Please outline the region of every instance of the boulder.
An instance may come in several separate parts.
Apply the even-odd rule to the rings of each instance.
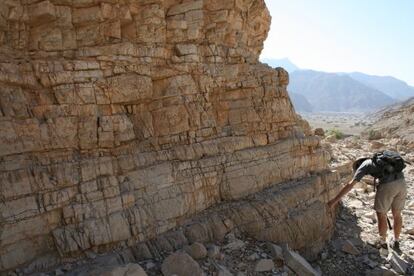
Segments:
[[[325,137],[325,130],[324,132],[323,128],[316,128],[314,131],[314,135],[322,137]]]
[[[172,254],[165,259],[162,264],[161,270],[164,276],[170,276],[174,275],[185,276],[200,276],[204,275],[198,263],[192,258],[187,253],[178,251]]]
[[[203,244],[198,242],[196,242],[188,246],[184,247],[184,249],[192,258],[197,259],[201,259],[206,257],[207,255],[207,250]]]

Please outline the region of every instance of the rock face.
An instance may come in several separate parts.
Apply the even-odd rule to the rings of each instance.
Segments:
[[[295,114],[286,90],[289,75],[282,69],[275,70],[257,61],[269,28],[270,17],[263,0],[210,1],[148,0],[71,0],[22,1],[4,0],[0,4],[0,272],[28,264],[41,256],[57,255],[61,257],[77,256],[87,250],[104,251],[119,245],[125,246],[149,240],[179,225],[197,213],[221,202],[240,199],[282,182],[316,174],[297,183],[288,192],[278,191],[263,196],[268,202],[234,204],[226,215],[239,224],[245,222],[240,215],[246,213],[250,222],[242,230],[270,240],[289,240],[293,247],[305,247],[307,231],[289,232],[290,225],[269,225],[269,222],[294,220],[292,225],[313,227],[310,236],[318,236],[322,230],[331,227],[331,220],[322,205],[332,194],[337,177],[326,170],[329,155],[321,149],[318,138],[311,135],[308,125]]]

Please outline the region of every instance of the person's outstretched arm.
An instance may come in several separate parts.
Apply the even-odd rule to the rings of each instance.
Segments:
[[[350,191],[356,183],[360,181],[364,176],[368,174],[371,162],[368,160],[362,163],[355,172],[355,173],[351,181],[344,187],[342,189],[335,198],[334,198],[328,202],[328,207],[331,208],[335,207],[342,197]]]
[[[334,198],[330,201],[328,203],[329,208],[333,208],[337,205],[341,198],[349,192],[358,181],[356,179],[352,179],[346,186],[342,188],[342,189],[335,198]]]

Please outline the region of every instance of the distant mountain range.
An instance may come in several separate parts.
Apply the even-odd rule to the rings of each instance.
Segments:
[[[414,87],[410,86],[405,82],[390,76],[377,76],[369,75],[357,72],[347,74],[354,79],[361,82],[368,86],[372,87],[383,92],[389,96],[395,99],[402,101],[406,100],[409,98],[414,96]]]
[[[282,67],[290,73],[290,82],[288,89],[290,95],[294,106],[297,111],[302,112],[370,112],[407,99],[414,96],[414,87],[410,86],[405,82],[390,76],[378,76],[370,75],[358,72],[350,73],[330,73],[311,70],[305,70],[301,69],[285,57],[284,59],[262,59],[262,61],[273,67]]]
[[[384,93],[355,80],[347,75],[341,75],[334,73],[328,73],[309,70],[296,70],[290,74],[290,82],[288,90],[294,93],[302,95],[308,100],[314,111],[320,111],[351,112],[370,111],[387,105],[395,102],[395,100]],[[298,111],[302,111],[303,107],[299,104]]]

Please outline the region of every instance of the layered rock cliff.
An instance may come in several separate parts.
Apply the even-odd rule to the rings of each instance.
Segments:
[[[307,124],[296,115],[287,93],[288,75],[283,69],[275,70],[257,61],[269,28],[270,17],[263,0],[206,1],[154,0],[5,0],[0,3],[0,271],[25,265],[42,256],[74,257],[89,249],[104,251],[117,246],[129,246],[152,239],[163,233],[180,225],[207,208],[226,202],[222,218],[258,238],[290,242],[295,248],[304,248],[329,237],[331,221],[323,205],[338,177],[327,170],[329,155],[321,149],[318,138],[311,136]],[[279,183],[301,178],[285,189],[279,189]],[[259,192],[256,204],[244,198]],[[272,187],[267,193],[260,191]]]

